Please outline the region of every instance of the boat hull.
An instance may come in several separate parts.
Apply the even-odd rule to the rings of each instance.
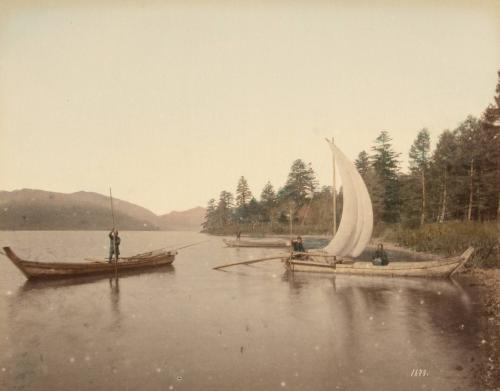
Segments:
[[[139,270],[158,267],[172,264],[175,259],[176,252],[160,252],[148,257],[148,256],[141,255],[120,260],[116,263],[103,261],[94,261],[82,263],[70,263],[26,261],[20,258],[8,247],[4,247],[5,254],[13,263],[29,280],[59,278],[67,278],[83,276],[100,275],[106,275],[115,273],[115,272]]]
[[[284,262],[286,268],[293,272],[306,272],[355,275],[382,276],[393,277],[413,277],[444,278],[449,277],[472,257],[473,249],[469,248],[460,257],[449,258],[438,260],[414,262],[392,262],[385,266],[376,266],[369,262],[360,262],[334,263],[332,257],[326,257],[324,261],[319,261],[314,257],[310,260],[305,260],[285,259]]]

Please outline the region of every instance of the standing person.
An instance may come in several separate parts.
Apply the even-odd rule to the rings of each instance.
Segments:
[[[236,234],[236,239],[239,241],[241,237],[241,230],[238,230]]]
[[[109,259],[110,263],[114,255],[116,258],[116,260],[118,260],[120,252],[119,251],[119,246],[121,242],[121,240],[118,234],[118,232],[114,227],[109,234],[110,242]]]
[[[387,254],[384,250],[383,245],[384,244],[380,243],[377,248],[377,249],[372,258],[372,264],[378,266],[384,266],[388,265],[389,262]]]

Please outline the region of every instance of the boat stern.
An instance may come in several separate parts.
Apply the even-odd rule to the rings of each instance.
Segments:
[[[23,265],[23,260],[17,256],[17,255],[11,248],[7,246],[8,247],[3,247],[3,250],[6,257],[24,274],[26,278],[30,279],[31,275],[27,272]]]

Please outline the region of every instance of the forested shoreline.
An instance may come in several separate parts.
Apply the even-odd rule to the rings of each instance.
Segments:
[[[490,227],[486,230],[498,238],[496,222],[500,222],[500,81],[496,88],[495,102],[487,107],[479,118],[470,115],[454,129],[446,129],[440,134],[435,148],[431,151],[431,141],[428,129],[424,128],[417,132],[409,153],[409,170],[402,171],[400,165],[401,154],[393,148],[391,134],[383,130],[374,141],[370,151],[361,151],[354,163],[366,183],[373,204],[375,235],[382,235],[389,230],[392,238],[410,245],[411,240],[404,240],[410,234],[434,224],[451,227],[451,232],[458,229],[457,221],[477,227],[483,223]],[[290,215],[294,234],[332,234],[332,186],[319,186],[313,167],[300,158],[292,163],[286,183],[277,189],[268,181],[258,199],[251,191],[246,179],[242,175],[237,184],[235,195],[225,190],[221,192],[218,199],[211,199],[208,204],[203,228],[205,232],[216,234],[232,234],[238,230],[254,234],[279,234],[288,233],[290,229]],[[336,191],[337,215],[342,215],[342,189]]]

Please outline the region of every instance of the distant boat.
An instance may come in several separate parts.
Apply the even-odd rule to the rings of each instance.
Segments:
[[[290,247],[289,242],[283,241],[274,241],[264,240],[260,241],[254,240],[255,241],[247,240],[233,240],[223,239],[223,242],[229,247],[236,247],[259,248],[283,248]]]
[[[342,179],[343,201],[343,208],[341,221],[338,230],[329,244],[321,252],[296,254],[283,259],[286,268],[294,272],[301,271],[327,273],[391,276],[449,277],[472,256],[474,249],[471,247],[458,257],[416,262],[392,261],[387,266],[376,266],[369,262],[357,262],[352,259],[361,254],[368,244],[371,238],[373,227],[373,212],[371,200],[364,181],[354,165],[334,143],[333,139],[328,141],[332,154],[334,171],[336,165]]]
[[[104,260],[92,259],[88,259],[87,262],[72,263],[66,262],[41,262],[24,260],[18,257],[10,247],[3,247],[5,254],[12,262],[29,280],[59,278],[66,278],[95,275],[111,275],[116,272],[125,271],[133,271],[170,265],[174,262],[177,251],[156,250],[132,256],[120,258],[117,263]]]

